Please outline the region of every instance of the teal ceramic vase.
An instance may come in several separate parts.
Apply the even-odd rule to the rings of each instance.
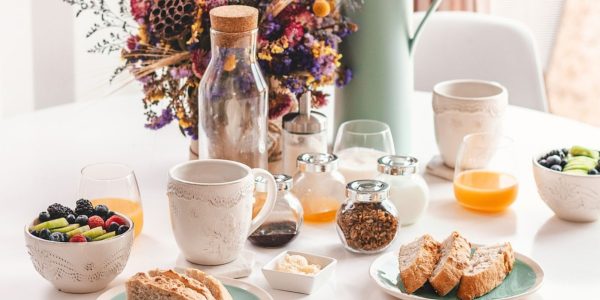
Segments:
[[[441,0],[434,0],[422,21],[412,33],[413,0],[366,0],[360,9],[346,12],[359,26],[359,30],[341,44],[341,51],[344,61],[353,71],[353,78],[349,85],[336,90],[336,126],[345,121],[356,119],[373,119],[387,123],[391,129],[397,154],[411,154],[411,120],[413,116],[411,105],[414,88],[413,51],[415,43],[423,26],[432,12],[439,6]]]

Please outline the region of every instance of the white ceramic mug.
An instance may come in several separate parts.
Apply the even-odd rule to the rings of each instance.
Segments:
[[[178,246],[187,260],[193,263],[205,265],[218,265],[228,263],[239,257],[248,236],[262,224],[273,209],[276,198],[276,183],[271,174],[263,169],[252,169],[241,163],[227,160],[207,159],[203,160],[188,161],[175,166],[169,171],[168,193],[172,229]],[[258,215],[252,220],[252,213],[254,182],[256,176],[263,176],[267,181],[267,200]]]
[[[472,133],[487,132],[502,134],[502,119],[508,103],[508,92],[503,86],[495,82],[476,80],[452,80],[436,84],[433,89],[433,105],[436,141],[443,161],[449,167],[454,168],[456,158],[460,144],[465,136]]]

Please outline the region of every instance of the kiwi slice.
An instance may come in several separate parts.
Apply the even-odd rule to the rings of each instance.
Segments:
[[[51,229],[63,227],[70,225],[66,219],[67,218],[60,218],[58,219],[50,220],[36,225],[29,229],[32,231],[39,231],[43,229]]]
[[[585,156],[594,159],[596,162],[600,157],[600,153],[597,151],[593,150],[580,146],[573,146],[569,151],[572,156]]]
[[[68,226],[54,229],[51,230],[51,232],[57,232],[66,233],[76,229],[80,227],[80,224],[75,223]]]
[[[89,225],[84,225],[86,226],[79,227],[71,231],[67,232],[68,239],[75,235],[84,233],[85,232],[90,230],[90,229]]]
[[[573,169],[564,171],[562,172],[568,174],[583,175],[587,175],[588,173],[588,171],[580,169]]]
[[[99,226],[89,230],[82,233],[83,235],[84,236],[93,239],[102,235],[106,233],[106,232],[103,228]]]
[[[106,233],[93,239],[93,241],[98,241],[112,238],[112,237],[116,236],[116,232],[115,231],[111,231],[111,232]]]

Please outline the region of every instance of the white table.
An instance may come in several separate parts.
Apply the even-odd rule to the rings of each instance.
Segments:
[[[0,122],[0,190],[2,225],[0,229],[0,290],[4,299],[94,299],[100,294],[72,295],[59,292],[34,271],[24,245],[22,227],[50,203],[62,202],[73,206],[76,199],[80,168],[90,163],[107,161],[124,162],[133,167],[138,177],[144,205],[145,221],[143,234],[136,241],[126,268],[109,287],[121,284],[134,273],[157,267],[173,267],[181,258],[170,229],[166,192],[167,170],[173,165],[187,159],[188,141],[173,127],[154,132],[143,128],[142,106],[138,96],[133,95],[129,98],[115,98],[99,101],[74,104],[41,111]],[[511,106],[506,117],[506,130],[518,143],[521,190],[517,202],[504,214],[484,215],[464,210],[454,202],[451,183],[426,175],[431,191],[430,207],[422,220],[413,226],[402,228],[397,240],[389,251],[396,251],[400,245],[428,232],[442,240],[451,230],[458,230],[475,243],[511,242],[516,250],[537,260],[546,272],[544,287],[530,299],[590,299],[600,294],[600,257],[600,223],[578,224],[564,222],[556,218],[538,196],[531,173],[530,155],[556,145],[584,144],[598,147],[600,129],[573,121]],[[368,268],[376,257],[351,254],[343,249],[332,225],[320,226],[306,225],[298,238],[286,248],[332,256],[339,260],[335,279],[311,296],[271,290],[259,268],[282,250],[265,250],[248,245],[258,256],[252,275],[245,279],[267,290],[276,299],[390,299],[369,279]],[[436,152],[433,130],[430,93],[416,93],[416,155],[424,165]]]

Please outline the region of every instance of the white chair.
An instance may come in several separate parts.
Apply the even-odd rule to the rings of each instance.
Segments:
[[[524,25],[508,19],[482,14],[459,12],[435,12],[423,29],[415,50],[415,86],[417,90],[431,91],[434,85],[439,82],[452,79],[479,79],[496,81],[508,88],[510,104],[542,111],[547,111],[547,104],[541,66],[536,46],[532,34]],[[416,14],[415,23],[422,18],[423,14]]]

